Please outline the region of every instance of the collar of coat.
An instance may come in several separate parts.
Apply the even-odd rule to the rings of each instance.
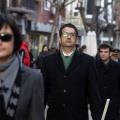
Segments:
[[[105,66],[102,60],[100,58],[96,63],[97,66],[100,67],[104,67]],[[117,63],[116,62],[110,59],[109,60],[108,66],[111,67],[115,67],[113,66]]]

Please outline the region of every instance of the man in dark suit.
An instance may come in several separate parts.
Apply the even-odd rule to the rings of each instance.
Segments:
[[[99,79],[98,84],[99,82],[100,93],[103,106],[104,106],[107,98],[111,99],[110,100],[109,106],[108,109],[105,120],[118,120],[119,114],[119,98],[120,82],[120,63],[116,62],[111,59],[110,58],[110,57],[112,53],[112,47],[108,44],[105,43],[101,44],[98,51],[99,53],[100,58],[96,63]]]
[[[78,40],[78,32],[76,27],[72,24],[69,23],[62,26],[59,32],[59,41],[61,45],[61,47],[59,51],[51,55],[44,58],[43,62],[42,71],[44,79],[45,87],[45,105],[46,107],[46,103],[49,107],[47,113],[47,120],[88,120],[88,118],[87,98],[89,99],[91,106],[91,111],[93,120],[101,120],[101,118],[102,110],[100,97],[97,82],[97,74],[95,65],[94,58],[90,56],[83,53],[81,53],[75,49],[75,45],[77,40]]]

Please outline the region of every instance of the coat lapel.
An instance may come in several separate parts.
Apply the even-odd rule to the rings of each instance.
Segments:
[[[54,57],[55,57],[54,61],[60,69],[64,72],[66,72],[63,62],[60,52],[59,50],[55,55]]]
[[[80,62],[82,60],[80,56],[81,56],[81,53],[76,50],[74,54],[71,62],[67,70],[67,73],[71,72]]]
[[[30,73],[25,71],[28,71],[26,70],[26,66],[23,65],[21,68],[21,85],[24,84],[25,80],[26,80]]]

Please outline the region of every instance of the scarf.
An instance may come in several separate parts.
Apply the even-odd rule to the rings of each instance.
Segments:
[[[16,57],[15,53],[12,58],[8,61],[4,63],[0,64],[0,70],[3,71],[5,70],[12,64]]]
[[[65,57],[61,49],[60,50],[60,51],[63,61],[65,69],[67,70],[69,66],[73,56],[75,52],[75,49],[74,49],[72,54],[67,58]]]
[[[11,92],[9,96],[9,98],[7,98],[7,106],[5,107],[6,109],[4,114],[5,118],[4,116],[5,119],[3,120],[13,120],[15,119],[15,115],[18,102],[20,93],[21,77],[21,71],[20,67],[19,60],[18,56],[15,53],[12,58],[8,61],[5,63],[1,65],[0,66],[0,70],[4,70],[2,74],[0,75],[4,78],[4,82],[6,80],[11,80],[10,84],[12,81],[11,88]],[[4,96],[5,98],[6,100],[6,96]]]

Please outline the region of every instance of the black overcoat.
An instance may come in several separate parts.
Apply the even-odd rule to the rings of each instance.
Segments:
[[[99,78],[98,84],[100,89],[100,93],[103,106],[104,108],[105,103],[107,98],[110,98],[110,101],[108,109],[106,116],[107,119],[116,119],[118,117],[119,113],[119,98],[120,82],[120,63],[114,61],[110,59],[110,60],[107,66],[105,66],[101,59],[97,61],[96,64],[97,69]]]
[[[91,108],[93,120],[101,120],[102,109],[101,108],[101,103],[97,82],[97,76],[94,58],[90,56],[80,52],[76,51],[70,64],[67,70],[65,70],[60,52],[59,50],[58,52],[52,55],[45,57],[43,64],[42,72],[43,74],[45,85],[45,105],[48,104],[49,108],[47,112],[47,120],[88,120],[88,118],[87,97],[88,97],[91,105]]]

